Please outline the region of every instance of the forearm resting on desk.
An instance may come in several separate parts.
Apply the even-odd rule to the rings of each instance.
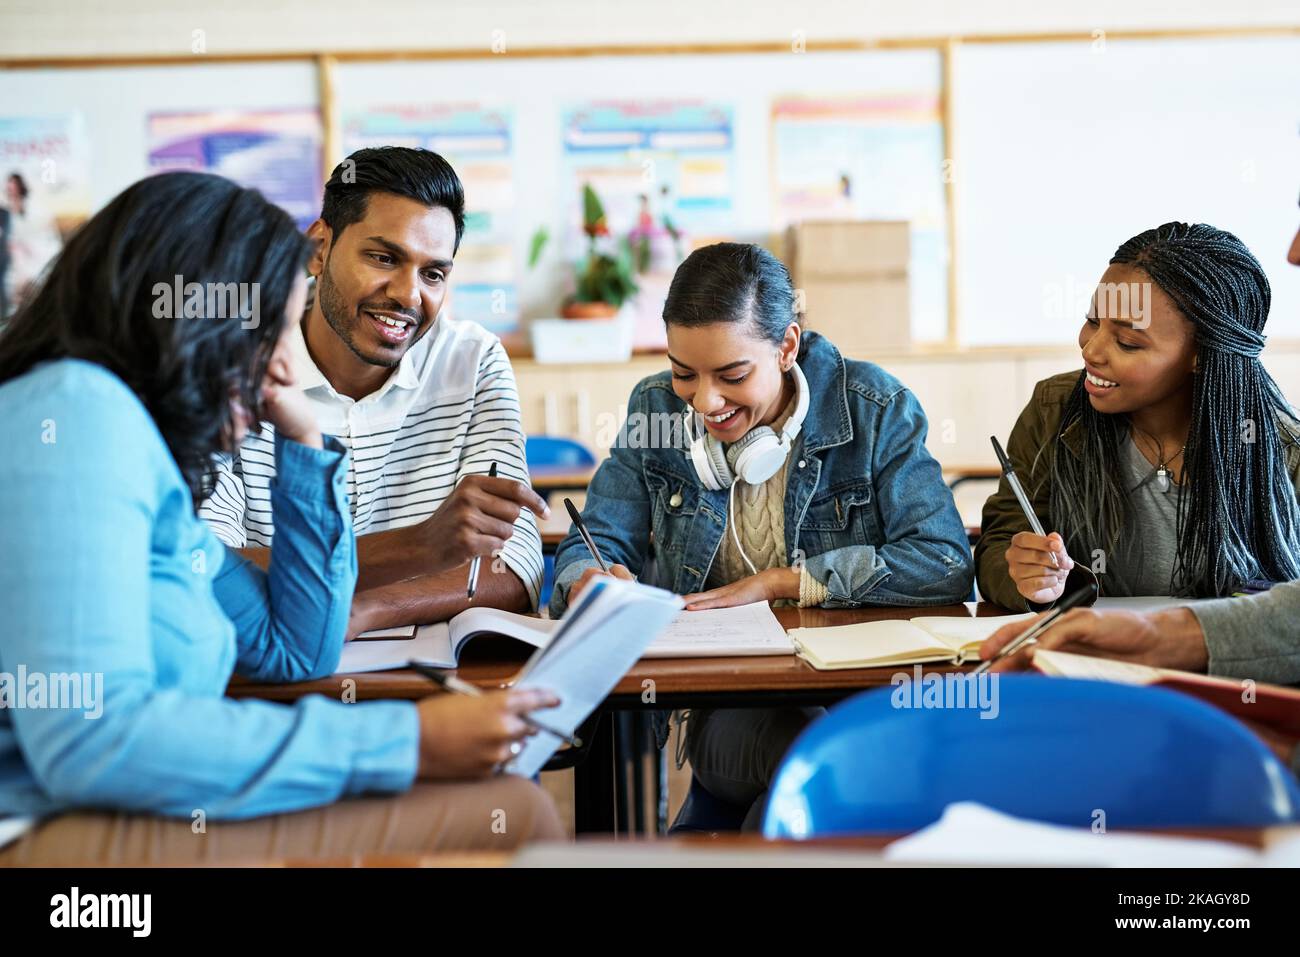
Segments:
[[[467,596],[468,564],[431,575],[422,575],[358,591],[354,599],[348,631],[349,639],[364,631],[443,621],[471,607],[487,607],[516,612],[531,611],[531,601],[524,585],[517,575],[498,559],[486,557],[482,560],[475,598],[471,601]]]

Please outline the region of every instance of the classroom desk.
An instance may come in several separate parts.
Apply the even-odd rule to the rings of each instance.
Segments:
[[[647,742],[629,739],[629,730],[616,719],[620,713],[695,707],[757,707],[830,705],[861,690],[888,685],[899,667],[817,671],[800,658],[788,656],[641,660],[621,679],[595,715],[583,726],[588,752],[575,767],[575,822],[578,833],[622,833],[646,827],[639,814],[628,812],[628,791],[639,793],[639,762],[627,782],[627,752],[638,753]],[[292,684],[258,684],[235,677],[227,691],[230,696],[289,702],[314,692],[338,699],[346,687],[359,699],[418,699],[437,692],[428,680],[411,671],[399,670],[328,678]],[[911,618],[920,614],[962,616],[971,614],[967,605],[920,608],[875,607],[846,610],[778,608],[773,611],[784,627],[821,627],[894,618]],[[526,653],[515,643],[478,639],[467,649],[457,673],[463,679],[484,688],[502,687],[521,667]],[[980,616],[1009,614],[998,606],[982,601],[974,612]],[[925,671],[947,672],[958,669],[944,665],[925,665]],[[653,689],[653,701],[646,701],[646,690]]]
[[[685,835],[658,839],[636,838],[614,841],[607,838],[586,838],[570,844],[551,843],[532,845],[516,852],[378,853],[323,859],[273,859],[247,862],[248,866],[281,867],[424,868],[465,867],[509,867],[520,863],[548,866],[642,866],[879,866],[886,863],[880,855],[886,846],[907,834],[901,832],[804,840],[768,840],[757,834]],[[1220,841],[1259,850],[1285,839],[1300,836],[1300,827],[1281,826],[1272,828],[1246,827],[1169,828],[1144,831],[1117,831],[1113,833]]]

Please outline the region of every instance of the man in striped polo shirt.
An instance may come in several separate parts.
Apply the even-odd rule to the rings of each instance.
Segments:
[[[486,555],[473,604],[516,610],[536,609],[542,578],[541,544],[534,513],[546,514],[546,504],[529,488],[516,383],[501,341],[476,323],[439,316],[464,226],[464,190],[453,168],[437,153],[416,149],[385,147],[357,151],[335,169],[326,185],[322,214],[307,233],[318,244],[308,268],[315,278],[315,293],[299,326],[288,331],[299,382],[316,409],[320,428],[351,449],[346,479],[357,542],[359,572],[350,632],[442,620],[467,607],[467,562]],[[274,535],[269,486],[275,475],[273,436],[268,427],[249,435],[233,458],[219,463],[215,489],[199,511],[225,543],[265,566]]]

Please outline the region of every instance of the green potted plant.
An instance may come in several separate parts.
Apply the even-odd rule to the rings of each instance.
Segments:
[[[563,305],[561,313],[567,319],[606,319],[614,317],[627,299],[636,293],[638,288],[634,278],[635,270],[631,245],[627,238],[616,243],[612,251],[599,249],[600,238],[610,236],[602,203],[590,185],[583,184],[583,229],[589,239],[587,256],[575,266],[575,292]]]

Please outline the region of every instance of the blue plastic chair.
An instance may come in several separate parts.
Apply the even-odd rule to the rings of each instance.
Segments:
[[[570,438],[544,435],[531,435],[526,437],[525,449],[527,465],[530,471],[578,471],[594,468],[597,463],[594,453],[579,441]]]
[[[1239,826],[1255,827],[1294,822],[1300,817],[1300,787],[1292,774],[1243,724],[1208,704],[1171,690],[1029,675],[999,675],[986,700],[997,702],[997,717],[981,718],[978,708],[897,707],[894,700],[916,702],[916,683],[866,692],[840,704],[806,729],[788,751],[771,787],[762,830],[768,838],[803,838],[883,832],[908,832],[933,824],[951,802],[976,801],[1004,813],[1049,823],[1089,827],[1100,809],[1108,829]]]

